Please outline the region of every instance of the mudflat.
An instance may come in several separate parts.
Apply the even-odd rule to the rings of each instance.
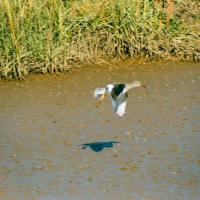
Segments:
[[[195,200],[199,199],[200,183],[200,68],[199,64],[183,62],[160,62],[139,64],[127,63],[118,63],[115,67],[105,68],[88,67],[79,72],[75,72],[69,75],[31,75],[24,81],[0,81],[0,174],[1,178],[0,185],[0,200],[20,200],[24,199],[41,200],[80,200],[93,199],[98,200],[145,199],[166,199]],[[96,109],[95,105],[97,101],[93,96],[94,88],[103,87],[109,83],[120,82],[126,82],[137,79],[147,86],[146,88],[139,87],[129,91],[126,113],[123,118],[117,117],[111,105],[110,99],[107,95],[105,99]],[[114,140],[113,147],[109,146],[96,153],[89,147],[82,149],[81,144],[97,142],[108,142]]]

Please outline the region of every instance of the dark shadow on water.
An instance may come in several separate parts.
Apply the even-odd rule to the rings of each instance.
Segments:
[[[77,146],[83,146],[82,149],[85,149],[86,147],[90,147],[93,151],[98,152],[102,151],[105,147],[110,148],[114,147],[113,146],[113,143],[120,143],[115,141],[110,141],[108,142],[97,142],[87,143],[79,145]]]

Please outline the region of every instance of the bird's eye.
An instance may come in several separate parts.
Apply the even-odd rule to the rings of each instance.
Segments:
[[[105,89],[108,91],[108,88],[107,85]]]

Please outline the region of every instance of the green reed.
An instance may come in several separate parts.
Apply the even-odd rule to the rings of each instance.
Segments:
[[[194,61],[199,61],[198,36],[190,30],[183,27],[180,20],[173,20],[167,26],[161,13],[162,7],[158,0],[156,6],[154,1],[112,0],[103,1],[93,0],[92,3],[88,0],[83,3],[80,1],[70,1],[54,0],[38,1],[29,0],[25,1],[17,0],[3,0],[0,5],[0,77],[7,79],[24,79],[29,73],[68,73],[72,69],[88,63],[99,64],[104,63],[106,59],[110,59],[117,58],[125,60],[127,58],[145,58],[149,60],[172,59]]]

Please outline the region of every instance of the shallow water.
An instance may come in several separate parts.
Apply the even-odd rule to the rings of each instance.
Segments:
[[[46,200],[55,200],[118,199],[168,199],[195,200],[199,199],[200,183],[200,75],[200,66],[196,64],[164,62],[160,63],[132,64],[120,64],[115,68],[111,69],[103,68],[87,68],[82,71],[67,75],[55,76],[31,75],[23,82],[12,81],[8,82],[0,81],[0,134],[1,146],[0,173],[1,177],[0,188],[0,199],[5,200],[39,199]],[[126,113],[123,118],[117,117],[112,108],[110,100],[107,96],[99,107],[94,107],[97,100],[93,96],[94,89],[115,82],[126,82],[132,80],[138,80],[144,83],[148,88],[137,88],[130,90]],[[112,148],[105,148],[98,153],[89,148],[83,149],[78,145],[86,143],[99,142],[106,142],[109,141],[116,141]]]

